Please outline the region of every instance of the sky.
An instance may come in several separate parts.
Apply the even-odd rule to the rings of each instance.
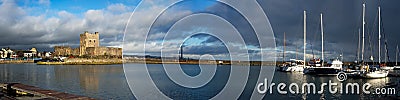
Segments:
[[[395,61],[396,45],[400,43],[397,38],[400,36],[397,32],[400,15],[399,0],[257,0],[270,23],[274,34],[270,37],[256,36],[249,25],[243,17],[233,9],[220,3],[210,0],[191,0],[194,2],[183,2],[174,6],[169,5],[175,0],[60,0],[0,0],[0,47],[7,47],[25,50],[35,47],[40,51],[53,51],[54,46],[62,45],[75,47],[79,47],[79,35],[85,31],[100,33],[100,45],[112,47],[124,47],[124,54],[146,55],[178,57],[180,46],[184,46],[184,53],[186,57],[199,59],[205,55],[212,55],[216,59],[228,59],[235,57],[246,59],[249,55],[251,60],[260,60],[262,55],[282,61],[283,41],[283,33],[286,33],[286,59],[295,58],[302,59],[303,55],[303,11],[307,10],[307,38],[306,55],[307,59],[314,57],[319,58],[321,54],[321,43],[320,14],[323,13],[324,41],[325,59],[335,58],[342,54],[345,61],[353,61],[357,59],[358,35],[359,28],[362,28],[362,2],[366,3],[365,49],[364,58],[367,62],[372,54],[374,61],[378,61],[378,6],[381,5],[382,29],[382,47],[381,58],[384,62],[384,43],[386,39],[390,60]],[[208,19],[209,15],[203,15],[199,13],[211,13],[217,15],[234,26],[242,37],[244,44],[238,40],[232,42],[229,38],[235,39],[234,35],[229,34],[237,31],[227,29],[233,27],[217,24],[218,20]],[[257,39],[265,39],[274,41],[276,48],[262,47]],[[276,52],[276,56],[272,53],[260,54],[261,50],[272,50]],[[216,35],[207,35],[212,32],[225,34],[222,38]],[[269,23],[255,23],[256,26],[263,26]],[[256,20],[266,18],[261,16],[255,16]],[[145,30],[152,25],[148,35]],[[171,32],[170,28],[182,27]],[[229,47],[236,49],[229,53]],[[215,27],[200,26],[210,24]],[[201,33],[194,35],[188,34],[194,32]],[[164,38],[168,34],[172,38]],[[157,16],[157,20],[151,20]],[[228,37],[227,41],[222,39]],[[146,50],[145,54],[140,52]],[[245,55],[241,50],[246,51]],[[255,12],[249,11],[250,14]]]

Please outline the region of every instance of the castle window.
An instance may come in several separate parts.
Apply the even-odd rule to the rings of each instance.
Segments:
[[[95,44],[95,40],[93,40],[94,42]]]
[[[88,41],[91,42],[91,40]]]

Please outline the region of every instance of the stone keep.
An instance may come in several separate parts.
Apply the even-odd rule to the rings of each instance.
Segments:
[[[100,33],[96,32],[93,34],[86,31],[84,32],[86,33],[80,34],[80,52],[79,56],[81,56],[87,54],[86,52],[86,48],[91,47],[99,47],[99,34]]]

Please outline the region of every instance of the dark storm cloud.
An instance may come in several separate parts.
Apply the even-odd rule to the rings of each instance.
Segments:
[[[203,45],[195,45],[197,46],[192,46],[184,47],[184,54],[202,55],[207,54],[214,55],[218,55],[223,54],[228,55],[229,53],[228,48],[227,50],[226,46],[222,45],[213,45],[209,46]],[[251,54],[255,54],[261,52],[258,50],[248,50],[248,53]],[[254,58],[256,58],[255,56]]]
[[[277,46],[282,46],[283,33],[286,32],[286,42],[287,48],[299,48],[298,52],[302,52],[303,38],[303,11],[306,10],[307,12],[307,39],[308,47],[313,47],[314,51],[321,50],[321,45],[320,18],[320,13],[324,13],[324,19],[325,41],[325,49],[327,53],[331,50],[336,51],[340,48],[350,48],[354,46],[352,45],[347,47],[343,45],[339,46],[326,46],[330,42],[338,42],[349,43],[353,38],[351,34],[354,34],[353,30],[357,29],[356,26],[357,22],[358,16],[352,17],[352,15],[356,14],[357,9],[354,9],[353,6],[356,5],[354,2],[344,1],[322,1],[318,0],[310,1],[302,1],[284,0],[279,2],[275,1],[259,1],[261,5],[262,5],[270,20],[275,33],[275,37],[277,38]],[[344,9],[352,9],[350,10],[344,11]],[[298,42],[296,43],[291,43],[290,41]],[[343,36],[349,37],[344,39]],[[297,46],[295,47],[289,47],[291,46]],[[295,51],[294,49],[290,51]],[[333,47],[335,48],[328,48]]]
[[[178,10],[183,12],[184,11],[192,9],[190,7],[180,6],[181,5],[175,6],[175,5],[168,9],[160,15],[156,21],[152,25],[152,27],[150,31],[150,35],[163,34],[167,33],[172,26],[178,21],[192,14],[206,13],[215,15],[223,18],[229,22],[239,31],[245,42],[249,45],[257,46],[257,48],[259,44],[257,38],[257,37],[254,31],[251,27],[250,23],[246,21],[245,17],[243,16],[237,11],[233,8],[222,3],[215,2],[217,3],[205,9],[195,10],[189,13],[184,14],[180,15],[174,15],[173,18],[170,17],[171,13],[175,13],[177,9]],[[190,4],[194,2],[181,2],[182,4],[180,5]],[[228,34],[235,34],[233,33],[226,33],[227,35],[223,35],[228,37],[232,35]],[[210,41],[216,41],[211,38]],[[218,27],[220,26],[214,26],[216,27],[211,27],[213,28]],[[163,39],[161,38],[154,38],[157,39]],[[184,33],[183,31],[182,33],[178,33],[180,34]],[[168,20],[168,19],[172,19],[173,20]],[[208,1],[206,2],[210,2],[212,1]]]
[[[202,42],[205,43],[223,43],[217,38],[213,37],[209,36],[210,37],[206,37],[208,38],[204,41]]]
[[[307,10],[307,41],[308,45],[312,44],[315,52],[321,51],[320,13],[323,13],[325,45],[325,54],[330,53],[336,54],[331,56],[336,56],[342,52],[348,61],[353,61],[356,56],[358,37],[358,29],[362,27],[362,5],[363,1],[359,0],[284,0],[257,0],[262,6],[270,21],[277,39],[277,46],[282,49],[283,43],[283,33],[286,32],[286,43],[288,51],[295,51],[296,47],[300,49],[298,52],[302,53],[303,31],[303,11]],[[371,46],[374,46],[372,51],[376,60],[378,54],[376,49],[378,44],[377,25],[377,8],[380,3],[382,12],[383,32],[389,37],[387,38],[389,45],[389,52],[393,61],[396,44],[400,43],[396,38],[400,36],[396,30],[400,20],[396,19],[400,17],[398,5],[400,1],[394,0],[376,1],[378,0],[366,0],[366,39],[365,43],[366,49],[365,58],[369,58],[371,50],[366,50],[370,48],[368,37],[371,37]],[[290,43],[292,42],[299,42],[301,43]],[[383,40],[382,42],[382,50],[383,48]],[[307,51],[308,54],[312,53]]]
[[[216,4],[216,5],[210,7],[205,10],[205,12],[214,14],[223,18],[231,23],[240,33],[243,39],[247,45],[252,45],[258,47],[259,47],[259,44],[257,36],[254,31],[251,27],[250,23],[245,19],[244,20],[244,16],[242,15],[233,8],[229,7],[225,5],[220,4]],[[228,34],[233,34],[231,33],[226,33],[227,35],[225,36],[231,36]],[[237,37],[230,37],[233,38],[239,38]],[[214,41],[212,39],[208,41]]]
[[[321,41],[320,18],[320,14],[323,13],[324,29],[325,36],[324,37],[324,46],[326,58],[335,58],[343,53],[346,60],[351,61],[355,60],[357,51],[358,35],[358,31],[362,26],[362,5],[363,1],[359,0],[308,0],[257,0],[263,8],[270,21],[275,34],[277,47],[279,49],[283,49],[283,33],[286,32],[286,41],[287,51],[298,52],[302,55],[303,43],[303,11],[307,10],[307,54],[311,54],[312,52],[316,55],[321,55]],[[372,55],[377,59],[377,6],[381,4],[382,8],[383,34],[388,35],[388,43],[390,55],[394,55],[395,45],[397,42],[395,37],[400,37],[396,34],[396,24],[399,20],[394,19],[400,16],[397,12],[399,11],[395,4],[400,1],[393,0],[380,2],[372,0],[368,0],[367,3],[366,15],[365,40],[365,59]],[[257,47],[258,41],[255,35],[250,29],[246,20],[241,19],[242,16],[227,6],[215,5],[206,9],[206,12],[216,13],[236,26],[234,27],[240,29],[247,31],[241,33],[245,41],[249,45],[253,45]],[[215,38],[209,38],[202,43],[211,43],[218,40]],[[294,57],[295,52],[288,56]],[[382,50],[383,48],[383,38],[382,40]],[[392,60],[395,56],[391,56]],[[193,50],[197,52],[202,52],[200,51]]]
[[[223,54],[227,54],[229,53],[227,49],[224,45],[216,45],[208,46],[202,45],[199,45],[195,46],[189,46],[184,48],[184,53],[187,54],[203,55],[206,54],[214,55]]]
[[[207,54],[214,55],[223,54],[227,54],[229,53],[225,45],[217,38],[213,36],[206,34],[198,34],[194,35],[189,38],[191,40],[186,40],[184,44],[184,52],[185,54],[202,55]],[[187,41],[196,42],[201,42],[197,44],[194,44]]]

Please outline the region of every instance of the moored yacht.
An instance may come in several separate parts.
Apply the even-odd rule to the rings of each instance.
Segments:
[[[396,65],[392,68],[395,70],[400,70],[400,66]]]
[[[400,69],[400,65],[399,67],[397,60],[398,60],[399,53],[398,44],[396,47],[396,58],[394,68],[395,70],[399,70]]]
[[[324,55],[323,50],[324,52],[324,36],[322,14],[321,12],[321,32],[322,40],[321,42],[322,46],[321,50],[322,60],[320,59],[311,59],[309,63],[309,67],[305,69],[304,69],[303,73],[305,74],[322,75],[337,75],[341,70],[342,72],[342,67],[343,63],[338,59],[335,59],[329,62],[328,62],[327,66],[325,66],[323,65],[324,61],[323,62]]]
[[[308,63],[309,66],[314,67],[321,67],[322,66],[322,62],[323,62],[321,59],[315,58],[314,59],[310,59],[310,61]]]
[[[303,50],[304,48],[303,55],[303,60],[291,59],[290,60],[290,64],[286,64],[286,66],[282,67],[280,68],[282,68],[281,71],[286,72],[303,72],[305,67],[306,67],[305,59],[306,59],[305,57],[306,53],[305,55],[306,51],[306,11],[304,11],[304,21],[303,25],[304,26],[303,30],[304,30],[303,42],[304,40],[303,47],[304,45]]]
[[[381,71],[368,72],[364,74],[362,74],[362,77],[367,78],[383,78],[387,77],[388,73],[388,71],[379,70]]]
[[[389,72],[390,71],[384,70],[380,70],[376,68],[371,69],[373,70],[368,69],[367,72],[361,74],[362,77],[365,78],[383,78],[387,77],[387,76]]]
[[[388,54],[388,50],[387,43],[386,38],[385,40],[384,43],[385,41],[385,63],[382,64],[381,61],[381,45],[380,47],[381,43],[381,10],[379,5],[378,10],[378,18],[379,16],[378,21],[379,21],[378,24],[379,24],[378,27],[378,39],[379,39],[378,43],[379,41],[378,46],[379,46],[378,49],[378,54],[379,52],[378,58],[378,62],[380,65],[380,69],[387,70],[393,70],[394,68],[394,66],[392,65],[388,66],[388,64],[386,60],[386,58],[389,58]],[[384,35],[383,35],[384,37],[385,38],[387,37]]]
[[[280,71],[287,72],[302,72],[304,70],[304,66],[302,65],[304,65],[304,61],[302,60],[290,59],[290,64],[286,64],[286,66],[283,66],[282,70]]]
[[[386,70],[392,70],[396,67],[392,66],[388,66],[385,64],[381,64],[380,67],[381,69]]]
[[[347,75],[349,75],[351,77],[370,78],[384,78],[388,76],[389,71],[386,71],[395,68],[393,67],[389,67],[385,65],[386,63],[378,66],[381,66],[380,69],[376,66],[371,65],[367,65],[364,61],[364,47],[365,23],[365,2],[363,5],[363,22],[362,27],[363,25],[362,36],[362,40],[361,59],[361,63],[358,64],[347,70],[346,69]],[[379,53],[378,58],[378,63],[381,64],[380,53],[380,40],[381,36],[380,29],[380,7],[378,7],[379,19],[379,34],[378,53]],[[373,57],[371,55],[371,61],[373,61]],[[387,52],[386,53],[387,55]]]
[[[343,63],[339,59],[335,59],[333,60],[329,62],[328,62],[327,66],[317,67],[311,67],[304,69],[303,73],[305,74],[318,75],[338,75],[336,74],[342,71],[342,67]]]

